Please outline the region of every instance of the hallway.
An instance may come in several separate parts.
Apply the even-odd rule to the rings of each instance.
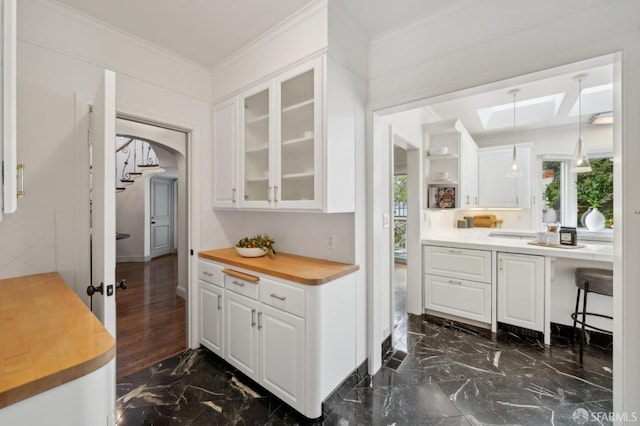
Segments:
[[[125,277],[128,284],[127,290],[118,289],[116,296],[117,322],[117,377],[121,378],[184,350],[186,346],[185,300],[176,295],[178,260],[176,255],[167,255],[145,262],[118,263],[116,267],[116,278],[118,282]]]

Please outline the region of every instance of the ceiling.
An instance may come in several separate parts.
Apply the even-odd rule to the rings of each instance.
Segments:
[[[108,0],[56,0],[61,3],[110,25],[211,69],[235,52],[255,39],[272,27],[315,0]],[[328,0],[341,2],[363,30],[370,36],[375,35],[439,9],[449,9],[465,0]]]
[[[443,120],[459,118],[469,132],[473,136],[513,131],[514,118],[513,113],[513,95],[509,93],[512,89],[518,89],[516,96],[516,117],[517,129],[532,129],[577,124],[579,84],[575,77],[582,75],[582,122],[588,122],[593,115],[613,111],[613,64],[607,64],[578,69],[533,81],[510,85],[509,87],[487,91],[468,96],[461,97],[425,106],[430,116]]]

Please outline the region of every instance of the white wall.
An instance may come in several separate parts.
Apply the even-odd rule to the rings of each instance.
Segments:
[[[561,2],[549,0],[534,2],[514,2],[507,0],[498,0],[491,2],[470,2],[463,8],[453,10],[374,40],[370,52],[370,98],[372,111],[473,87],[622,50],[621,61],[613,67],[620,72],[623,91],[614,94],[614,105],[621,107],[622,119],[613,129],[619,137],[614,160],[617,167],[615,234],[614,301],[616,319],[614,339],[614,410],[618,412],[640,411],[640,367],[637,363],[640,353],[640,337],[633,328],[640,322],[640,287],[633,285],[640,274],[640,265],[635,261],[640,255],[640,247],[632,236],[640,234],[640,222],[634,211],[640,211],[640,192],[632,190],[640,172],[632,164],[640,155],[640,147],[636,142],[640,137],[640,123],[635,119],[640,113],[640,38],[639,31],[640,3],[632,0],[604,1],[569,0]],[[372,226],[371,233],[374,239],[381,231]],[[373,150],[383,149],[373,140]]]
[[[76,95],[90,103],[93,99],[103,68],[107,67],[117,72],[117,109],[122,113],[176,126],[190,132],[189,151],[195,160],[189,167],[194,196],[190,200],[193,209],[193,237],[190,243],[194,250],[199,249],[199,217],[200,171],[209,169],[211,122],[210,109],[211,73],[170,54],[44,1],[23,0],[18,6],[18,157],[30,171],[25,177],[28,195],[19,201],[19,209],[35,210],[50,209],[55,214],[56,256],[55,268],[88,304],[84,289],[88,282],[88,222],[86,138],[87,111],[76,111]],[[214,237],[209,243],[218,244]]]

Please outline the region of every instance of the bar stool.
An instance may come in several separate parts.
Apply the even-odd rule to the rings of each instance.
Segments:
[[[613,296],[613,270],[594,268],[576,268],[575,273],[575,284],[577,288],[577,293],[575,310],[571,317],[573,319],[574,337],[575,339],[576,324],[581,324],[580,356],[579,357],[581,367],[583,364],[583,358],[584,344],[586,337],[585,328],[609,334],[613,334],[609,331],[595,327],[586,323],[586,316],[588,315],[611,319],[614,319],[610,316],[597,313],[587,312],[587,297],[588,293],[594,293],[609,296]],[[582,311],[578,312],[581,290],[584,291]],[[579,315],[582,319],[577,319]]]

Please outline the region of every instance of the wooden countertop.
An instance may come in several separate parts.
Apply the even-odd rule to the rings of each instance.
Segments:
[[[348,264],[278,252],[272,259],[267,256],[255,258],[247,258],[239,256],[234,247],[200,252],[199,257],[239,267],[307,285],[317,285],[326,283],[359,270],[359,265]]]
[[[116,349],[114,339],[74,292],[56,272],[9,279],[0,280],[0,408],[4,407],[88,374],[105,365],[114,358]]]

